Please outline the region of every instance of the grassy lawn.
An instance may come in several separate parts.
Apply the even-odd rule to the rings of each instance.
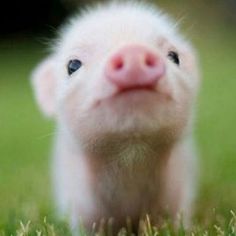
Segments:
[[[0,82],[0,105],[1,109],[0,116],[0,185],[1,192],[0,197],[0,222],[5,222],[12,215],[20,213],[24,215],[32,216],[37,218],[38,208],[43,209],[47,209],[49,205],[49,190],[48,155],[51,138],[49,134],[52,132],[52,124],[42,118],[35,105],[32,95],[29,78],[30,72],[35,64],[44,55],[43,50],[36,44],[28,40],[17,39],[12,42],[3,42],[0,46],[0,69],[1,73]]]
[[[45,48],[33,38],[29,37],[28,39],[16,38],[0,42],[0,235],[16,235],[16,228],[21,229],[17,235],[28,235],[26,223],[30,220],[33,232],[38,227],[47,235],[54,235],[51,225],[43,221],[45,216],[63,235],[67,234],[67,227],[55,220],[53,200],[51,198],[49,164],[50,160],[49,156],[52,139],[53,123],[44,119],[36,107],[30,86],[29,76],[32,69],[40,59],[46,55]],[[199,50],[203,75],[202,88],[199,98],[198,112],[195,133],[199,149],[200,175],[199,192],[196,203],[196,213],[194,219],[194,228],[204,234],[204,229],[211,226],[209,235],[222,235],[219,228],[212,225],[217,224],[223,228],[227,225],[227,231],[225,235],[236,235],[236,233],[230,232],[231,226],[235,226],[235,218],[230,210],[236,211],[236,124],[236,61],[235,50],[236,34],[222,27],[220,32],[213,30],[208,35],[206,29],[201,30],[202,35],[192,33],[193,42]],[[163,231],[163,235],[171,235],[171,228],[167,226]],[[147,235],[154,235],[147,223]],[[181,228],[178,235],[185,235]],[[20,219],[25,225],[19,225]],[[228,225],[231,218],[230,227]]]

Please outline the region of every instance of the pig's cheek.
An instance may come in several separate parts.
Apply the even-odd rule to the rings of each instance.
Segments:
[[[62,123],[71,130],[76,132],[76,131],[78,124],[79,114],[82,112],[79,112],[80,107],[79,106],[79,101],[81,100],[78,94],[74,92],[74,93],[67,94],[67,95],[61,98],[59,112],[59,118]]]
[[[168,102],[167,103],[171,102],[171,103],[175,101],[177,97],[177,87],[176,82],[177,84],[175,73],[170,69],[168,69],[166,74],[165,77],[161,78],[159,82],[156,87],[157,93],[160,94],[161,97],[163,97],[164,102]]]
[[[185,80],[186,80],[180,70],[179,70],[173,69],[175,70],[169,70],[167,75],[163,83],[160,83],[159,88],[159,93],[164,94],[165,99],[164,99],[163,103],[160,104],[161,108],[161,112],[163,120],[161,121],[167,125],[168,127],[168,124],[177,125],[178,123],[178,127],[184,127],[189,116],[189,112],[191,105],[192,101],[191,96],[191,89],[187,85]]]
[[[179,100],[183,105],[185,104],[186,109],[191,109],[197,92],[197,88],[196,81],[193,77],[193,76],[187,73],[183,73],[183,74],[178,84],[178,94]]]
[[[193,101],[194,93],[190,85],[191,83],[189,80],[192,78],[190,77],[182,74],[178,79],[176,82],[175,88],[176,92],[176,110],[177,118],[176,122],[178,122],[182,127],[186,127],[191,117]]]
[[[91,114],[89,106],[90,105],[89,96],[87,96],[85,91],[80,91],[80,94],[76,91],[73,92],[75,93],[72,93],[65,98],[62,109],[61,108],[62,117],[63,117],[62,121],[69,131],[72,134],[77,138],[75,139],[79,138],[89,131],[91,127],[89,126],[91,118]]]
[[[173,100],[174,103],[179,104],[184,104],[186,100],[191,100],[191,95],[192,91],[191,84],[191,79],[188,74],[184,72],[181,68],[175,68],[173,65],[172,68],[168,70],[165,86],[166,90],[169,92],[169,96],[171,100]]]

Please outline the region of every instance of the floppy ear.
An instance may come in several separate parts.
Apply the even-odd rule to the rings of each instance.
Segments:
[[[37,68],[33,71],[31,80],[37,102],[42,110],[46,116],[51,117],[55,114],[55,97],[56,83],[55,72],[54,74],[55,69],[54,60],[56,60],[52,57],[49,57],[40,64],[39,64]]]

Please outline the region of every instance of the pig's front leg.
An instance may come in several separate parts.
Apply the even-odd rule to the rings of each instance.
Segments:
[[[184,141],[184,143],[176,146],[172,152],[171,156],[167,164],[165,171],[163,175],[163,184],[164,182],[163,191],[162,205],[166,211],[170,213],[171,217],[175,224],[175,225],[179,225],[181,220],[185,227],[190,227],[191,218],[192,214],[192,204],[194,196],[196,191],[196,178],[197,172],[196,157],[193,146],[192,141]]]
[[[90,219],[93,218],[94,209],[94,204],[93,199],[90,188],[92,186],[90,178],[89,171],[86,164],[86,157],[82,155],[79,151],[74,149],[73,145],[69,142],[61,141],[59,136],[57,141],[54,155],[53,164],[53,174],[55,197],[56,197],[59,211],[59,214],[64,217],[68,217],[71,225],[74,230],[81,222],[83,225],[82,218],[86,223],[86,219]]]

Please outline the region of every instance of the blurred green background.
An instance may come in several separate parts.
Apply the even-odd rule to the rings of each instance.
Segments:
[[[50,154],[53,137],[53,122],[43,118],[34,101],[29,79],[31,71],[36,65],[47,53],[47,39],[52,37],[54,31],[79,1],[68,0],[60,1],[53,0],[44,2],[51,3],[50,7],[42,6],[42,15],[40,15],[41,7],[34,6],[30,15],[21,13],[20,15],[8,16],[0,36],[0,226],[12,221],[20,219],[29,219],[33,220],[45,215],[49,217],[53,215],[54,205],[51,195],[50,172]],[[236,210],[236,102],[236,15],[236,4],[235,0],[221,1],[205,1],[183,0],[175,1],[162,0],[156,1],[161,8],[169,13],[176,19],[181,19],[181,29],[189,39],[193,42],[199,53],[202,75],[202,87],[199,98],[195,134],[198,145],[200,170],[199,192],[196,203],[196,215],[195,220],[203,223],[208,221],[214,209],[223,217],[228,217],[231,209]],[[84,5],[85,1],[80,1],[80,6]]]

